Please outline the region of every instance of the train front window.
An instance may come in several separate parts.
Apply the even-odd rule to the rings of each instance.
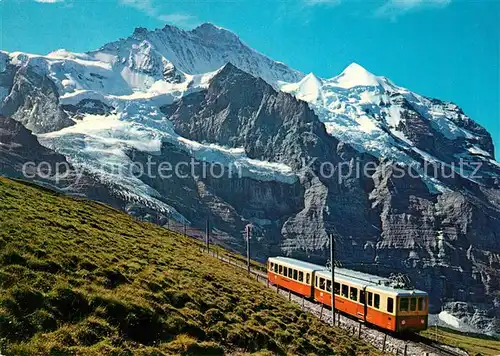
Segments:
[[[418,309],[419,311],[423,311],[425,308],[425,301],[423,297],[419,297],[418,300]]]
[[[273,262],[269,262],[269,270],[273,270],[274,268],[274,263]]]
[[[298,280],[299,282],[303,282],[303,272],[301,271],[299,271],[298,276]]]
[[[368,292],[368,303],[366,303],[370,306],[374,305],[373,304],[373,294],[372,292]]]
[[[348,291],[349,287],[346,285],[342,285],[341,290],[341,295],[344,297],[348,298]]]
[[[394,309],[394,299],[390,297],[388,297],[387,300],[387,310],[389,313],[393,313]]]
[[[416,311],[417,305],[417,298],[411,298],[410,303],[410,310],[412,311]]]
[[[326,291],[330,293],[331,293],[331,280],[327,280],[326,287]]]
[[[374,306],[376,309],[380,309],[380,296],[379,294],[375,294],[374,297]]]
[[[408,298],[401,298],[400,301],[400,311],[408,311],[409,303]]]
[[[335,281],[334,286],[334,291],[336,295],[339,295],[340,293],[340,283],[336,283]]]

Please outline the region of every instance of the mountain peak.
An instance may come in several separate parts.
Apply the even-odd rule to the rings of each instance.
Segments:
[[[232,32],[228,30],[210,23],[203,23],[194,29],[190,31],[192,33],[202,40],[210,42],[213,41],[222,41],[230,43],[231,42],[241,42],[238,36]]]
[[[229,62],[233,63],[236,67],[254,76],[262,78],[268,83],[276,87],[278,82],[297,82],[303,78],[303,74],[290,68],[284,64],[273,60],[245,45],[236,34],[228,30],[210,23],[204,23],[191,30],[187,31],[171,25],[166,25],[160,29],[151,30],[141,27],[136,28],[132,36],[102,46],[99,50],[87,53],[88,55],[95,56],[106,61],[112,60],[112,55],[119,60],[113,59],[116,63],[124,63],[130,61],[130,58],[141,61],[156,68],[161,67],[157,64],[164,58],[170,62],[181,72],[192,75],[208,73],[219,69]],[[147,42],[143,49],[140,44],[145,41]],[[138,68],[133,62],[131,68]]]
[[[312,72],[308,74],[301,80],[301,82],[310,81],[317,82],[321,83],[322,81],[321,79]]]
[[[209,22],[207,22],[199,25],[192,31],[224,31],[231,32],[219,26],[213,24]]]
[[[365,69],[365,68],[358,64],[354,62],[347,66],[341,74],[335,77],[330,80],[338,86],[346,89],[351,88],[358,86],[377,86],[381,85],[379,78]]]
[[[319,78],[313,73],[310,73],[297,83],[287,84],[281,87],[281,91],[282,90],[289,93],[293,93],[297,98],[303,100],[307,102],[316,103],[321,97],[321,89],[323,85],[323,81]]]
[[[141,36],[145,35],[149,32],[147,28],[141,27],[137,27],[134,29],[133,36]]]
[[[351,72],[355,73],[360,72],[365,72],[369,73],[366,69],[357,63],[355,62],[352,63],[344,69],[343,73],[347,72]]]
[[[248,83],[249,82],[256,83],[261,81],[265,83],[260,77],[257,77],[239,68],[230,62],[227,62],[224,66],[220,68],[211,80],[211,83],[220,82],[224,82],[229,81],[232,85],[236,82],[240,82],[240,83],[244,82]]]

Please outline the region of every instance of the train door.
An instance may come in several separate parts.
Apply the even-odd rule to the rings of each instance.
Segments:
[[[365,320],[366,313],[365,306],[365,289],[366,287],[361,288],[359,290],[359,296],[355,299],[356,303],[356,317],[360,319]]]
[[[366,287],[365,287],[361,290],[360,295],[360,303],[362,303],[363,313],[363,321],[366,321],[367,311],[366,294]]]

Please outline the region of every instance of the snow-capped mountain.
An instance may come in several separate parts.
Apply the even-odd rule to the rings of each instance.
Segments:
[[[10,54],[11,64],[22,65],[29,62],[31,67],[53,79],[62,95],[82,90],[96,91],[100,93],[118,96],[130,95],[136,92],[171,92],[182,91],[182,87],[175,84],[196,82],[197,75],[213,72],[230,62],[248,73],[262,78],[272,85],[282,82],[292,82],[300,80],[304,75],[281,63],[273,61],[248,47],[233,33],[210,24],[204,24],[191,31],[185,31],[168,25],[161,29],[150,31],[137,27],[132,36],[105,45],[97,50],[85,53],[74,53],[63,50],[54,51],[45,56],[37,56],[18,52]],[[5,61],[5,53],[0,61]]]
[[[451,310],[458,307],[450,301],[466,301],[468,309],[459,312],[480,328],[494,328],[496,294],[500,280],[500,165],[494,158],[492,141],[488,132],[466,115],[457,105],[419,95],[353,63],[340,74],[330,79],[300,73],[249,48],[233,32],[205,23],[189,32],[170,26],[151,31],[139,27],[132,35],[84,54],[58,50],[45,55],[0,52],[0,114],[18,121],[35,134],[39,142],[70,162],[75,168],[108,189],[101,199],[136,215],[147,216],[158,213],[202,228],[209,216],[221,242],[237,250],[244,247],[239,233],[249,221],[255,225],[254,257],[263,259],[271,254],[286,253],[324,263],[329,231],[338,233],[338,256],[347,264],[368,264],[372,268],[408,271],[420,288],[431,292],[431,307],[438,311],[440,302]],[[162,178],[136,175],[136,163],[168,161],[173,164],[193,160],[213,167],[216,163],[239,170],[239,176],[203,177],[201,165],[185,177]],[[344,175],[324,178],[319,172],[324,163],[353,167],[358,164],[370,164],[374,167],[369,176]],[[6,147],[17,167],[28,151],[17,152],[23,137],[30,136],[7,120],[4,129],[15,127],[15,134],[0,136],[12,141]],[[445,175],[426,170],[428,164],[457,173]],[[396,178],[396,168],[413,173]],[[465,163],[465,169],[456,169],[459,162]],[[30,137],[29,147],[37,146]],[[481,177],[470,177],[472,170]]]
[[[459,159],[480,161],[486,172],[488,167],[499,165],[494,159],[494,151],[492,141],[488,132],[473,121],[455,104],[428,98],[396,85],[387,78],[376,76],[354,62],[339,75],[330,79],[321,79],[311,73],[298,82],[281,85],[281,90],[292,94],[301,100],[308,102],[324,124],[328,132],[343,142],[347,142],[361,152],[367,152],[379,158],[391,159],[414,168],[424,176],[423,166],[425,162],[439,163],[445,166],[455,163]],[[424,179],[432,191],[444,191],[448,188],[433,177]]]
[[[379,77],[372,74],[358,64],[352,63],[339,75],[330,79],[320,79],[311,73],[298,82],[281,85],[281,90],[294,94],[297,98],[310,103],[327,127],[331,134],[356,140],[356,132],[371,134],[376,130],[385,132],[397,140],[389,143],[405,143],[411,147],[419,144],[405,135],[404,124],[405,119],[401,113],[409,106],[431,125],[433,129],[449,139],[465,138],[468,144],[466,150],[470,153],[477,155],[480,151],[485,158],[493,158],[493,146],[487,132],[463,113],[457,105],[427,98],[402,87],[397,86],[385,77]],[[384,156],[383,148],[380,144],[380,150],[372,146],[363,137],[356,141],[348,140],[362,150],[366,150],[378,156]],[[424,151],[429,148],[423,147]]]

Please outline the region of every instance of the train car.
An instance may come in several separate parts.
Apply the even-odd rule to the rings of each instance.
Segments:
[[[313,276],[315,271],[324,269],[325,267],[285,257],[268,258],[267,273],[269,282],[304,296],[311,299],[313,295]]]
[[[335,308],[343,312],[364,320],[365,310],[365,286],[364,282],[351,279],[347,277],[341,277],[336,275],[335,278],[334,288],[335,294]],[[314,296],[314,300],[331,307],[331,271],[327,270],[317,271],[315,275]]]
[[[396,322],[392,324],[392,329],[398,332],[405,331],[418,331],[427,329],[428,325],[428,296],[426,292],[415,290],[407,291],[409,290],[398,290],[395,303],[396,303]]]
[[[333,284],[333,288],[335,295],[335,309],[381,328],[395,332],[417,331],[426,329],[428,324],[428,294],[421,290],[397,288],[392,280],[387,278],[342,268],[335,268],[335,280]],[[273,283],[309,298],[311,297],[318,302],[331,307],[331,296],[332,290],[331,271],[325,269],[325,267],[289,258],[279,257],[269,259],[268,268],[268,278]],[[310,283],[305,279],[306,273],[311,275]],[[303,273],[299,282],[299,271]]]

